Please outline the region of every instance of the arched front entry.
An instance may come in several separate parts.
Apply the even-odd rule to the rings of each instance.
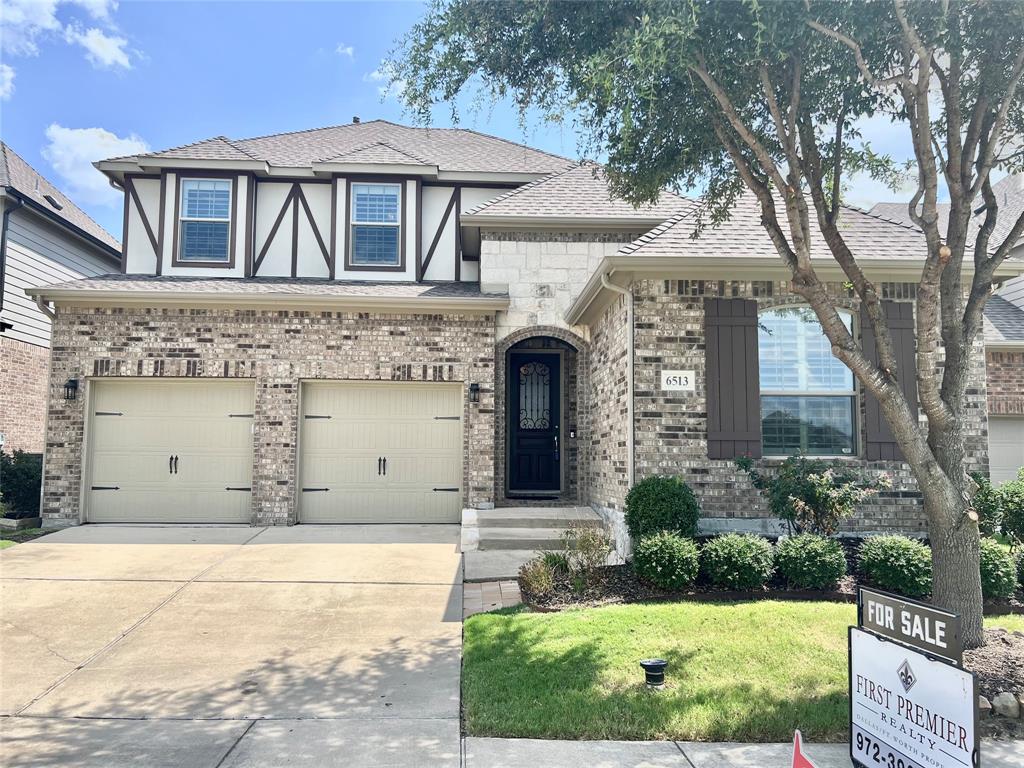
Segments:
[[[582,440],[580,419],[585,365],[585,344],[573,335],[560,329],[536,328],[522,331],[507,339],[499,347],[497,394],[499,399],[497,415],[499,470],[496,474],[496,496],[499,503],[526,504],[578,503],[581,472]]]

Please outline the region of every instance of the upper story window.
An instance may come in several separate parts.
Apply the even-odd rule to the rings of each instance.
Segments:
[[[805,455],[830,456],[851,455],[855,453],[855,418],[856,396],[853,373],[831,354],[831,345],[813,311],[808,308],[787,307],[759,313],[758,345],[760,378],[763,451],[765,456],[789,456],[798,452]],[[852,315],[841,311],[841,316],[848,329],[852,329]]]
[[[351,188],[351,232],[350,265],[359,267],[382,268],[397,268],[402,266],[401,237],[401,185],[388,183],[352,183]]]
[[[180,218],[180,243],[178,261],[189,262],[227,264],[230,259],[230,241],[231,181],[226,179],[183,179],[181,183]]]

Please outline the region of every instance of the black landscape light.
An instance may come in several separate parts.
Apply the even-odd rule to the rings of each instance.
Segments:
[[[69,378],[64,385],[64,399],[67,401],[76,401],[79,383],[77,379]]]
[[[469,399],[471,403],[479,403],[480,399],[480,384],[475,382],[470,384],[469,389]]]
[[[639,662],[645,673],[646,683],[649,688],[659,689],[664,688],[665,682],[665,672],[668,662],[662,659],[646,659]]]

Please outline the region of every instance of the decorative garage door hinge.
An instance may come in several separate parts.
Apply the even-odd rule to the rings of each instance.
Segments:
[[[433,420],[454,420],[458,421],[462,417],[458,416],[435,416]]]
[[[228,418],[254,418],[254,414],[250,413],[243,413],[239,414],[228,414]]]
[[[236,491],[251,492],[251,487],[229,487],[231,486],[225,488],[226,491]]]
[[[310,492],[327,492],[331,489],[325,487],[323,488],[303,488],[301,491],[305,493]]]
[[[91,490],[95,491],[108,490],[120,490],[119,486],[91,486]]]
[[[123,412],[115,412],[97,411],[94,416],[123,416]]]
[[[432,489],[435,492],[458,492],[459,489],[456,487],[442,487],[440,488],[436,487]]]
[[[333,418],[329,415],[312,415],[308,414],[303,416],[306,419],[330,419]]]

